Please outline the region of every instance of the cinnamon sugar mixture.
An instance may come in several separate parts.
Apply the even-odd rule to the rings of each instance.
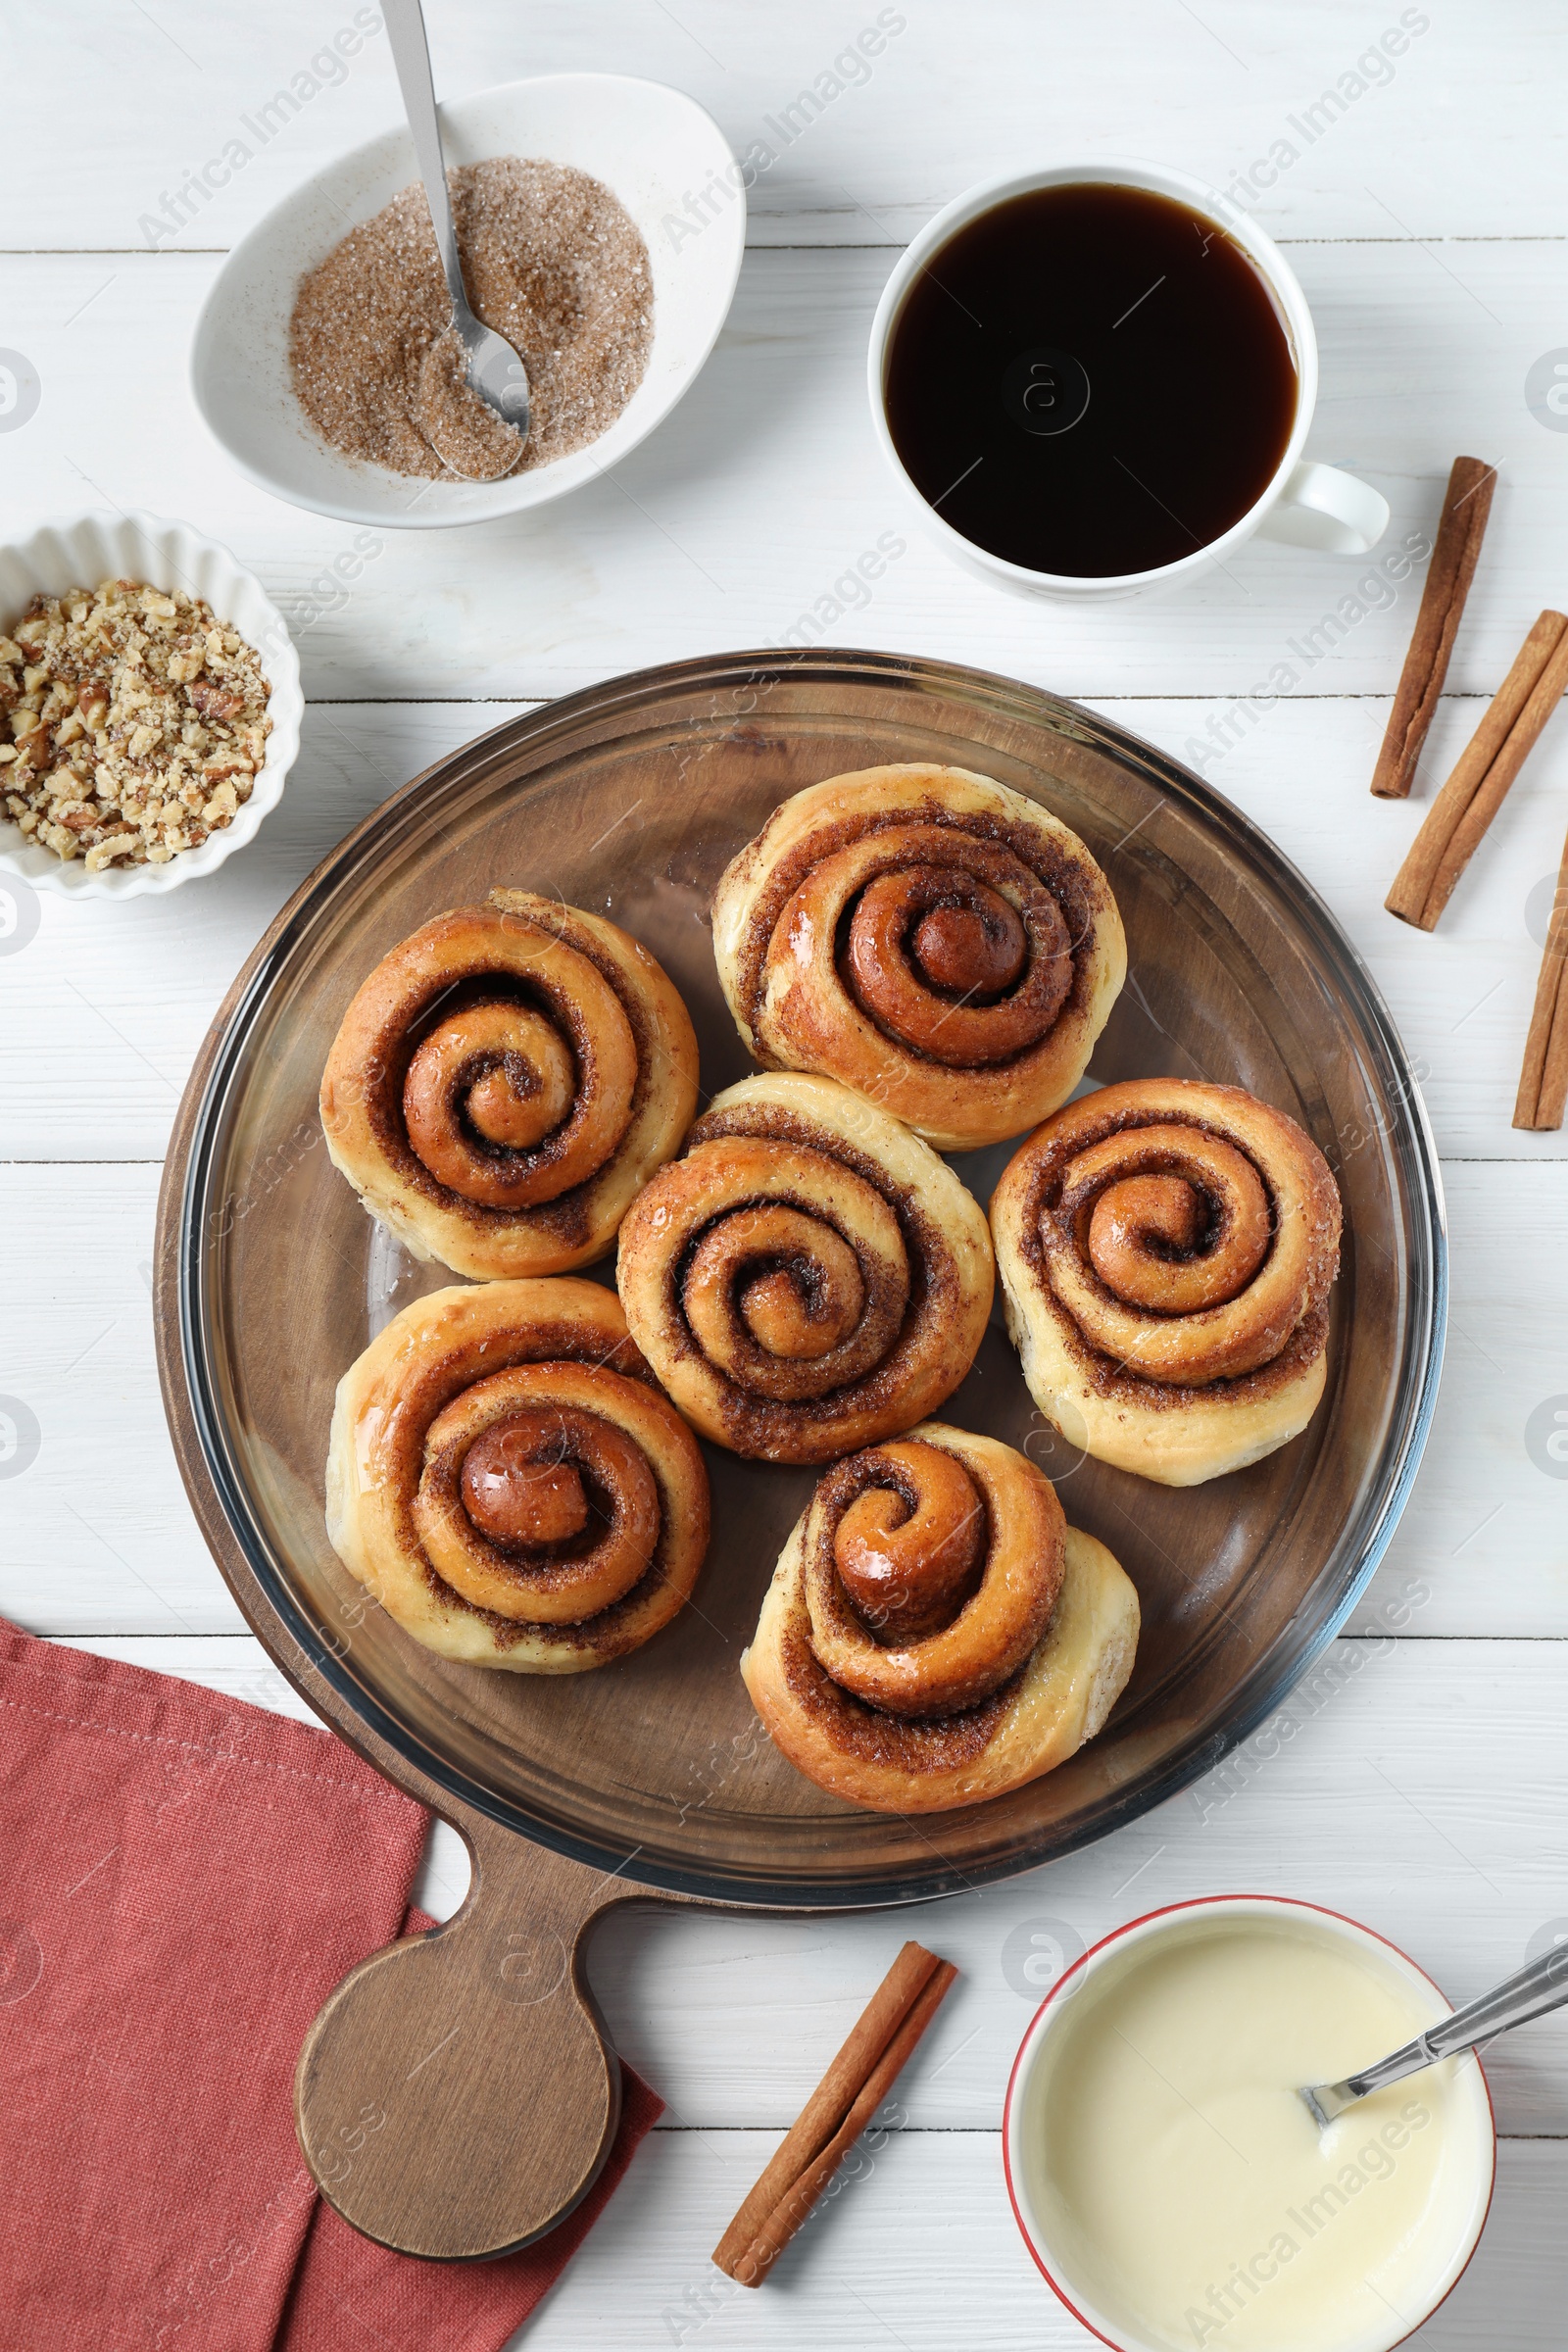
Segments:
[[[491,478],[562,458],[600,437],[621,413],[642,379],[653,333],[652,274],[647,248],[637,227],[613,194],[586,172],[548,162],[503,156],[450,172],[449,182],[466,283],[473,312],[521,353],[529,378],[531,422],[519,457],[516,432],[484,407],[452,358],[451,308],[421,184],[407,187],[372,220],[352,230],[301,283],[290,323],[294,389],[313,423],[335,450],[411,476],[452,478],[439,447],[471,478]]]

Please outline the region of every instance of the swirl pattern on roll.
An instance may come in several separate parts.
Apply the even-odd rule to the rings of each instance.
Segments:
[[[1327,1300],[1338,1267],[1342,1208],[1327,1162],[1296,1122],[1238,1088],[1154,1079],[1106,1087],[1055,1114],[1016,1153],[993,1196],[992,1218],[1009,1323],[1035,1400],[1062,1432],[1091,1452],[1170,1484],[1193,1484],[1261,1457],[1303,1428],[1326,1384]]]
[[[723,874],[713,901],[714,953],[727,1001],[748,1045],[763,1064],[836,1076],[893,1112],[941,1149],[971,1149],[1017,1133],[1059,1105],[1078,1083],[1126,973],[1121,922],[1105,877],[1081,840],[1043,808],[1011,790],[962,770],[908,763],[833,778],[788,799]]]
[[[1053,1486],[1026,1458],[1001,1443],[931,1421],[899,1440],[862,1450],[828,1470],[785,1547],[741,1672],[775,1744],[813,1781],[851,1801],[883,1811],[937,1811],[1004,1792],[1062,1762],[1100,1729],[1131,1672],[1138,1629],[1137,1595],[1105,1548],[1067,1527]]]
[[[696,1103],[697,1045],[684,1004],[655,958],[613,923],[529,892],[495,891],[485,906],[440,915],[390,952],[356,994],[330,1051],[319,1102],[329,1152],[373,1213],[416,1252],[479,1279],[563,1272],[604,1254],[640,1184],[676,1150]]]
[[[662,1169],[639,1198],[622,1225],[616,1280],[632,1335],[680,1409],[702,1434],[741,1454],[782,1462],[818,1462],[906,1427],[948,1396],[967,1373],[989,1318],[994,1270],[985,1218],[956,1176],[904,1125],[830,1080],[782,1074],[747,1080],[721,1094],[692,1131],[684,1157]]]
[[[566,1279],[522,1279],[441,1291],[402,1311],[356,1361],[339,1385],[327,1472],[327,1531],[343,1562],[416,1641],[450,1658],[532,1673],[572,1673],[598,1666],[639,1645],[672,1619],[690,1593],[707,1547],[709,1489],[699,1448],[629,1338],[615,1298],[597,1285]]]

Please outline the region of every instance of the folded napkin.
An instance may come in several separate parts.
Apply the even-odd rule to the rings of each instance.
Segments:
[[[662,2104],[627,2069],[620,2134],[595,2190],[555,2232],[524,2253],[477,2267],[426,2264],[372,2246],[318,2200],[293,2135],[293,2071],[307,2027],[331,1987],[356,1962],[403,1930],[428,1817],[327,1733],[132,1666],[48,1645],[0,1624],[0,2333],[9,2344],[120,2352],[495,2352],[545,2292],[592,2225]]]

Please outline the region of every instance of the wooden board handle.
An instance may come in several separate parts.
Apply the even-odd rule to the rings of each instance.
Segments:
[[[444,1926],[372,1954],[338,1984],[310,2029],[295,2077],[296,2124],[303,2154],[322,2193],[352,2227],[391,2249],[434,2259],[475,2261],[517,2249],[554,2228],[591,2186],[613,2141],[619,2118],[619,2069],[581,1977],[577,1948],[583,1930],[597,1913],[639,1892],[466,1811],[458,1825],[472,1854],[473,1880],[464,1907]]]

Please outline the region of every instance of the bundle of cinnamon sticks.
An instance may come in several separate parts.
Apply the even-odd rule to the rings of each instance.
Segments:
[[[1431,933],[1542,731],[1568,689],[1568,615],[1549,609],[1540,614],[1473,737],[1432,806],[1385,900],[1389,911],[1417,928]],[[1437,705],[1490,513],[1495,469],[1463,456],[1452,466],[1428,579],[1371,787],[1382,798],[1407,795]],[[1513,1124],[1517,1128],[1560,1128],[1568,1102],[1568,988],[1561,985],[1568,953],[1568,851],[1565,846],[1563,871],[1543,962]]]
[[[744,2286],[759,2286],[822,2194],[854,2143],[865,2130],[926,2030],[958,1972],[911,1940],[906,1944],[792,2129],[738,2212],[713,2253],[713,2262]]]

